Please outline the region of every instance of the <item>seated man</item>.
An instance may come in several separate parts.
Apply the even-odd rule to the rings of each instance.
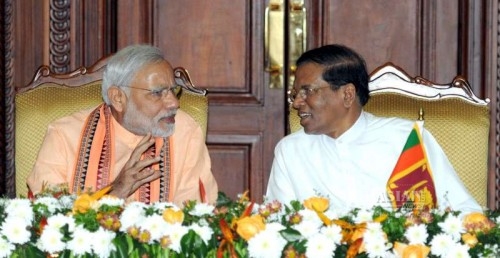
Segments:
[[[421,195],[419,199],[407,198],[414,202],[425,201],[429,204],[429,208],[449,208],[466,212],[473,211],[481,211],[479,204],[473,199],[464,186],[441,148],[433,136],[426,129],[422,131],[423,144],[430,168],[422,166],[422,171],[426,172],[430,180],[417,182],[405,181],[405,190],[395,194],[388,189],[394,186],[391,176],[415,122],[397,118],[380,118],[362,110],[369,99],[368,76],[364,59],[351,49],[340,45],[327,45],[304,53],[297,61],[297,67],[294,84],[289,96],[294,109],[297,109],[303,129],[283,138],[277,145],[267,190],[267,197],[270,201],[275,199],[287,204],[292,200],[303,200],[313,196],[322,196],[330,198],[330,205],[333,210],[346,211],[356,208],[368,208],[378,205],[388,209],[395,208],[394,199],[400,201],[422,190],[430,195]]]
[[[27,180],[27,184],[33,193],[41,191],[44,184],[50,185],[68,184],[70,191],[76,192],[88,189],[97,190],[108,185],[112,186],[110,194],[123,198],[129,198],[145,202],[168,201],[180,205],[187,200],[207,201],[212,204],[216,201],[218,188],[211,171],[211,164],[202,129],[189,115],[179,109],[179,101],[177,97],[180,87],[176,84],[172,67],[158,48],[145,45],[136,45],[127,47],[116,53],[108,62],[103,74],[102,93],[104,103],[92,109],[81,111],[55,121],[50,124],[33,169]],[[199,200],[203,194],[206,200]],[[207,194],[200,193],[203,188]]]

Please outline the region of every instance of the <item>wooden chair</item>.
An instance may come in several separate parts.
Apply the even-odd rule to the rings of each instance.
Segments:
[[[415,120],[419,118],[419,110],[423,109],[425,122],[424,127],[432,133],[441,146],[460,177],[471,194],[482,206],[487,207],[488,169],[488,145],[490,123],[489,116],[489,99],[483,100],[476,97],[467,81],[462,76],[457,76],[450,84],[442,85],[436,84],[420,77],[411,78],[400,68],[388,62],[374,71],[370,76],[369,88],[371,97],[364,109],[377,116],[394,117],[400,117]],[[295,110],[291,109],[289,117],[291,132],[297,131],[301,128],[299,119]]]
[[[16,196],[27,195],[26,179],[33,167],[49,123],[56,119],[70,114],[79,110],[90,108],[102,103],[101,90],[102,75],[107,59],[102,59],[92,66],[88,68],[83,67],[67,74],[53,74],[47,66],[39,68],[30,84],[17,90],[15,97],[15,188]],[[180,98],[180,108],[194,118],[200,125],[206,136],[208,116],[208,101],[205,90],[199,89],[194,86],[187,71],[182,66],[174,69],[175,81],[183,87]]]

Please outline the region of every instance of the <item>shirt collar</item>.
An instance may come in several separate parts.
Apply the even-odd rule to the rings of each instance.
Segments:
[[[354,141],[364,134],[364,132],[367,125],[367,121],[366,114],[363,110],[360,115],[354,124],[345,132],[339,137],[335,140],[338,142],[343,142],[343,143],[347,142],[351,142]]]

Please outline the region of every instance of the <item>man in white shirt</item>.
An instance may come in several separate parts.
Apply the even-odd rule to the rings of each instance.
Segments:
[[[275,148],[275,156],[267,190],[267,199],[274,200],[287,204],[292,200],[301,201],[313,196],[324,196],[330,198],[330,208],[341,212],[356,208],[369,208],[377,204],[391,210],[391,202],[388,196],[387,183],[412,129],[414,121],[395,118],[379,118],[362,110],[369,99],[368,82],[369,78],[363,58],[353,50],[341,45],[327,45],[304,53],[297,61],[294,86],[289,95],[293,108],[297,109],[303,129],[282,139]],[[427,158],[431,168],[438,208],[449,208],[466,212],[481,211],[481,207],[467,191],[441,148],[433,136],[424,129],[422,133]]]

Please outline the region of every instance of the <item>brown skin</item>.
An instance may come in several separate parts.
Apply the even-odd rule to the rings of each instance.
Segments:
[[[150,166],[159,162],[161,157],[148,158],[141,160],[142,155],[155,141],[151,133],[147,133],[134,150],[127,162],[112,184],[112,189],[110,194],[121,198],[126,198],[135,192],[141,185],[159,178],[160,176],[160,171],[151,169]],[[114,118],[123,126],[128,130],[133,132],[132,128],[127,128],[123,123],[123,118],[127,110],[127,105],[128,101],[133,101],[139,112],[151,122],[158,114],[162,114],[179,109],[179,101],[174,95],[170,93],[164,96],[158,101],[153,101],[149,91],[131,88],[129,98],[122,89],[116,86],[111,86],[108,91],[108,95],[111,102],[111,111]],[[175,83],[172,66],[166,61],[160,63],[151,64],[138,71],[129,86],[144,89],[154,89],[174,86]],[[169,123],[175,123],[173,116],[163,120],[153,121],[162,127]]]
[[[293,108],[298,110],[299,117],[301,117],[300,123],[307,134],[324,134],[336,139],[351,127],[357,120],[361,114],[362,108],[357,98],[355,86],[350,83],[340,87],[339,89],[333,90],[329,87],[323,88],[313,92],[305,99],[300,96],[296,97],[293,103]],[[296,71],[295,76],[294,87],[297,91],[303,87],[314,88],[322,87],[329,84],[322,79],[322,75],[324,67],[315,63],[306,63],[299,66]]]

